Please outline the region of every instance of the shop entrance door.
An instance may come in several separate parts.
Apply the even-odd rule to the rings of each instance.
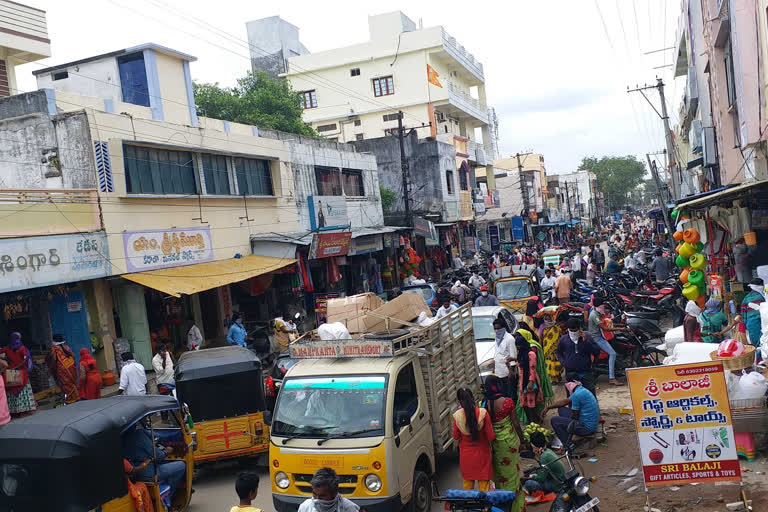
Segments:
[[[49,303],[49,311],[52,333],[63,335],[68,345],[74,353],[76,365],[79,365],[80,349],[85,348],[91,349],[90,337],[87,322],[86,304],[83,293],[79,291],[71,291],[65,295],[56,295]]]
[[[113,288],[113,297],[118,311],[123,337],[129,340],[135,359],[144,366],[147,371],[152,369],[151,361],[153,356],[150,339],[150,335],[147,317],[144,290],[140,285],[129,284]]]
[[[200,293],[200,304],[204,335],[207,340],[218,338],[220,334],[219,309],[218,300],[218,289],[214,288]]]

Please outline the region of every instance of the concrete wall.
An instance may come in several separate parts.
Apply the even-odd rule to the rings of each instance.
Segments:
[[[376,158],[373,154],[363,154],[350,144],[342,144],[267,130],[259,130],[260,137],[287,139],[286,145],[289,149],[298,217],[299,232],[311,231],[307,196],[318,195],[315,171],[315,166],[360,170],[362,175],[365,197],[346,197],[348,215],[352,228],[384,226],[384,220],[380,198],[379,177]]]
[[[445,220],[445,203],[458,200],[458,181],[455,166],[455,154],[452,146],[429,139],[419,139],[414,133],[405,138],[404,144],[406,157],[409,165],[411,209],[413,214],[428,217],[432,220]],[[381,184],[395,193],[397,200],[391,211],[385,214],[386,225],[405,225],[404,213],[405,209],[399,143],[397,137],[384,137],[349,143],[362,152],[369,152],[375,155]],[[446,171],[453,171],[453,195],[447,195]]]
[[[70,93],[88,97],[107,99],[116,103],[122,101],[122,96],[119,73],[116,57],[112,57],[96,61],[83,63],[69,68],[37,75],[37,84],[40,89],[47,88],[66,93]],[[67,78],[53,81],[53,74],[68,70],[71,69],[73,73],[69,73]]]
[[[246,23],[252,67],[253,70],[261,70],[274,77],[287,71],[286,60],[294,56],[309,54],[308,50],[299,40],[299,28],[283,20],[278,15]]]
[[[89,125],[86,115],[82,112],[49,115],[48,100],[45,91],[37,91],[0,100],[0,184],[0,188],[35,189],[88,189],[96,187],[92,149],[89,143]]]

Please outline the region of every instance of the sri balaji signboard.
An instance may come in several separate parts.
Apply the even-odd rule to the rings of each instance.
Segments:
[[[143,231],[123,232],[123,241],[126,260],[126,269],[128,273],[200,263],[214,260],[214,256],[210,228],[204,227]]]
[[[309,253],[309,259],[319,259],[347,255],[350,245],[352,232],[334,232],[332,233],[318,233],[314,234]]]
[[[77,234],[6,239],[0,240],[0,292],[13,291],[49,285],[68,283],[108,276],[111,272],[106,236],[103,232]]]

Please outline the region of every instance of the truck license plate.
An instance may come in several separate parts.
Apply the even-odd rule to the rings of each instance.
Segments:
[[[595,505],[599,504],[599,499],[597,497],[590,499],[590,501],[576,509],[575,510],[574,512],[586,512],[592,509]]]

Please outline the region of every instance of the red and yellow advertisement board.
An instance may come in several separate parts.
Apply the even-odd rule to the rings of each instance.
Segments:
[[[674,485],[693,482],[739,481],[741,477],[732,424],[724,371],[722,362],[711,362],[629,369],[627,375],[646,485]]]

